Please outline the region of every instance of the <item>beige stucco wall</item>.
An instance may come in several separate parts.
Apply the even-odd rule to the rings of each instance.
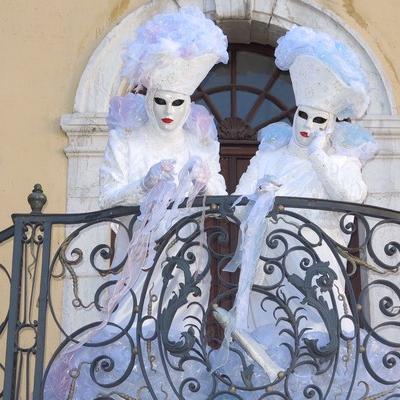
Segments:
[[[11,224],[10,214],[14,212],[29,212],[26,197],[36,182],[42,183],[49,200],[45,212],[64,212],[66,205],[67,160],[63,151],[67,144],[65,135],[59,127],[60,115],[72,112],[75,93],[82,73],[92,53],[105,35],[125,16],[146,1],[134,0],[1,0],[0,5],[0,113],[1,129],[0,164],[0,230]],[[366,43],[382,65],[393,91],[396,103],[400,106],[400,51],[398,41],[400,34],[400,25],[397,18],[400,13],[400,0],[317,0],[322,4],[342,18]],[[8,264],[9,259],[4,248],[0,250],[0,263]],[[62,239],[63,230],[58,229],[54,238],[57,243]]]
[[[386,0],[382,1],[370,0],[320,0],[319,3],[324,5],[340,17],[356,32],[360,35],[374,55],[379,59],[385,71],[386,76],[393,90],[397,107],[399,112],[400,100],[400,48],[398,39],[400,36],[400,25],[398,20],[400,13],[400,2],[396,0]]]
[[[36,181],[42,183],[49,198],[46,212],[63,212],[65,208],[67,162],[63,150],[66,145],[66,139],[59,127],[59,119],[61,115],[72,111],[73,101],[80,77],[91,54],[104,36],[128,10],[136,7],[140,1],[118,0],[57,0],[53,1],[45,0],[28,1],[24,0],[5,0],[0,3],[0,52],[1,56],[0,69],[0,109],[2,146],[0,148],[0,193],[1,197],[0,218],[1,229],[11,224],[9,215],[14,211],[28,212],[26,196]]]

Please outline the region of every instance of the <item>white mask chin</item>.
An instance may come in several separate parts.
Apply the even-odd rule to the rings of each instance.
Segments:
[[[295,142],[300,146],[304,147],[308,146],[319,132],[323,132],[329,135],[332,133],[336,119],[335,115],[329,112],[321,110],[308,106],[299,105],[294,116],[293,127],[293,137]]]
[[[184,124],[189,116],[191,103],[190,102],[190,96],[166,90],[157,89],[148,91],[146,98],[146,108],[150,122],[162,132],[165,133],[172,132],[181,128]]]

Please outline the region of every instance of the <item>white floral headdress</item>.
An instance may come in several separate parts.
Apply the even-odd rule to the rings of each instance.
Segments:
[[[133,86],[139,85],[147,88],[168,90],[191,95],[215,63],[220,62],[226,63],[228,59],[227,46],[227,39],[221,30],[196,7],[184,7],[178,11],[156,15],[144,25],[138,29],[135,39],[128,43],[123,58],[123,68],[122,73]]]

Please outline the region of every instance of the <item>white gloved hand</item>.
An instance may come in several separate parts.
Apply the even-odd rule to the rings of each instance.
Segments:
[[[311,154],[319,150],[324,150],[327,144],[328,139],[328,135],[324,132],[318,131],[315,136],[311,143],[309,144],[308,149],[308,154]]]
[[[277,182],[275,177],[271,175],[263,175],[265,176],[257,181],[256,191],[259,192],[274,192],[278,190],[282,185],[278,182]]]
[[[171,159],[165,159],[153,165],[149,170],[146,175],[143,179],[142,185],[145,191],[149,191],[161,180],[174,180],[174,175],[175,160]]]
[[[191,178],[192,176],[193,184],[196,185],[196,184],[201,185],[203,193],[206,189],[206,186],[210,177],[211,173],[209,166],[202,160],[198,157],[194,157],[196,158],[193,158],[193,164],[190,170]]]

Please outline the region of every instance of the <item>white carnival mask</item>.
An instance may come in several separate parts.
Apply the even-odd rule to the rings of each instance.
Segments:
[[[188,95],[178,93],[166,90],[159,89],[154,91],[153,93],[148,94],[149,98],[147,100],[147,106],[149,117],[156,126],[162,131],[167,132],[171,132],[182,127],[186,120],[189,114],[191,105],[190,98]]]
[[[296,143],[301,146],[308,146],[319,132],[324,132],[328,135],[332,134],[334,124],[336,119],[334,114],[308,106],[303,106],[299,105],[294,116],[293,127],[293,136]]]

